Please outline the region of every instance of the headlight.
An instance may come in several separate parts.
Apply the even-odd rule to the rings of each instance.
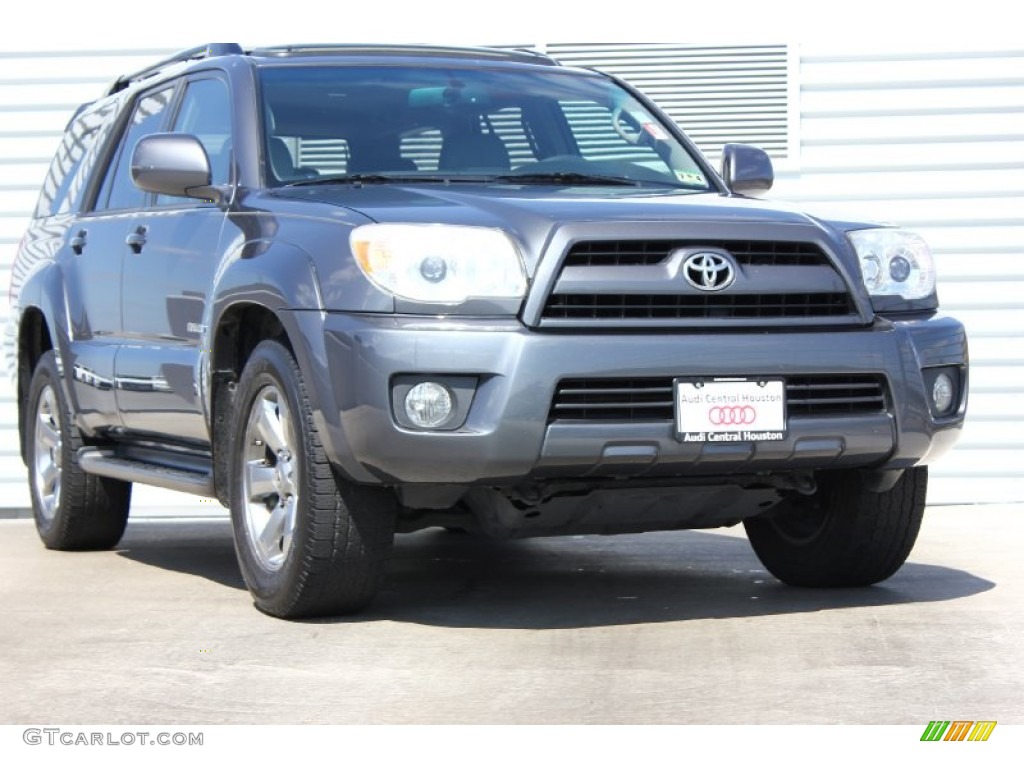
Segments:
[[[465,226],[398,224],[371,224],[356,228],[350,235],[351,248],[362,271],[374,284],[394,296],[419,302],[452,305],[462,303],[472,298],[503,299],[520,299],[525,295],[526,280],[520,255],[511,238],[501,230]]]
[[[924,240],[914,233],[898,229],[872,229],[850,232],[848,235],[859,257],[863,281],[871,296],[898,296],[907,300],[925,299],[934,292],[936,279],[934,263],[930,250]]]

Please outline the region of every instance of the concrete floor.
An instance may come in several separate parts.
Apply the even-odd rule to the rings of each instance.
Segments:
[[[893,578],[877,588],[823,592],[785,588],[763,571],[740,530],[497,543],[433,531],[400,537],[379,599],[368,612],[349,620],[289,623],[268,618],[254,610],[237,570],[226,520],[133,519],[118,551],[74,554],[44,551],[29,520],[0,520],[0,640],[0,723],[214,724],[219,723],[427,723],[926,724],[930,719],[986,719],[1024,724],[1024,506],[930,508],[912,560]]]

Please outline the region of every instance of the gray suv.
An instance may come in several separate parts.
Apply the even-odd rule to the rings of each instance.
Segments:
[[[68,126],[14,265],[6,354],[15,376],[37,530],[47,547],[66,550],[114,547],[123,533],[135,482],[217,498],[230,508],[239,566],[259,610],[282,617],[342,614],[369,602],[396,534],[435,526],[492,537],[609,534],[744,524],[757,556],[787,584],[815,587],[867,586],[893,575],[912,549],[925,506],[928,464],[951,448],[964,424],[968,345],[962,324],[938,313],[933,261],[926,244],[911,232],[859,222],[825,220],[751,197],[772,187],[772,162],[756,147],[727,144],[719,174],[653,102],[617,79],[526,52],[435,47],[305,46],[245,50],[232,43],[192,49],[113,83],[104,96],[80,108]]]

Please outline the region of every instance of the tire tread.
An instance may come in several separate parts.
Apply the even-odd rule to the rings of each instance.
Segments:
[[[53,388],[60,413],[60,429],[63,448],[61,475],[61,501],[51,524],[47,525],[38,508],[31,466],[29,470],[33,510],[40,537],[48,549],[78,551],[110,549],[122,539],[127,522],[131,500],[131,483],[87,473],[78,464],[78,451],[86,444],[74,422],[61,385],[54,354],[51,349],[41,357],[35,369],[30,389],[25,428],[29,449],[26,455],[32,460],[35,426],[32,422],[37,412],[37,401],[43,386],[48,383]]]
[[[274,380],[288,376],[290,382],[277,381],[285,395],[293,384],[299,407],[290,401],[306,475],[298,512],[306,518],[296,522],[296,533],[304,526],[306,535],[293,538],[293,550],[277,578],[254,572],[252,558],[244,555],[241,484],[237,475],[232,482],[232,493],[239,497],[232,503],[237,547],[244,576],[259,609],[274,616],[292,619],[349,614],[366,606],[375,596],[377,583],[391,549],[398,502],[389,490],[357,486],[338,477],[329,461],[316,426],[302,373],[290,352],[276,341],[263,341],[256,347],[240,381],[238,404],[245,409],[257,390],[259,377],[269,374]],[[240,435],[244,431],[245,411],[238,413]],[[237,455],[231,460],[237,474]]]
[[[806,587],[857,587],[871,585],[889,578],[903,565],[913,548],[922,522],[927,492],[927,467],[907,469],[891,489],[880,493],[869,490],[856,472],[843,473],[827,481],[827,485],[819,491],[824,516],[821,529],[812,541],[796,543],[782,534],[770,516],[750,519],[745,522],[748,538],[761,561],[774,576],[787,584]]]

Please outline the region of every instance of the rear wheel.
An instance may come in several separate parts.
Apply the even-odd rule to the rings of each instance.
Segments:
[[[772,514],[744,521],[748,537],[762,564],[778,579],[790,585],[808,587],[854,587],[870,585],[889,578],[904,564],[916,541],[924,511],[928,476],[926,466],[906,470],[890,491],[875,492],[868,487],[861,473],[854,471],[824,474],[817,492],[812,496],[796,498]]]
[[[357,486],[336,477],[320,441],[300,371],[289,350],[275,341],[263,341],[256,347],[239,381],[238,412],[234,444],[231,509],[236,550],[242,574],[259,609],[276,617],[291,618],[346,614],[362,608],[373,598],[384,562],[391,550],[398,501],[389,490]]]
[[[121,538],[125,529],[130,507],[131,483],[88,474],[78,464],[78,451],[83,445],[82,437],[74,424],[64,396],[53,351],[48,351],[39,359],[30,384],[25,435],[34,518],[39,535],[47,548],[62,550],[86,550],[105,549],[115,546]]]

